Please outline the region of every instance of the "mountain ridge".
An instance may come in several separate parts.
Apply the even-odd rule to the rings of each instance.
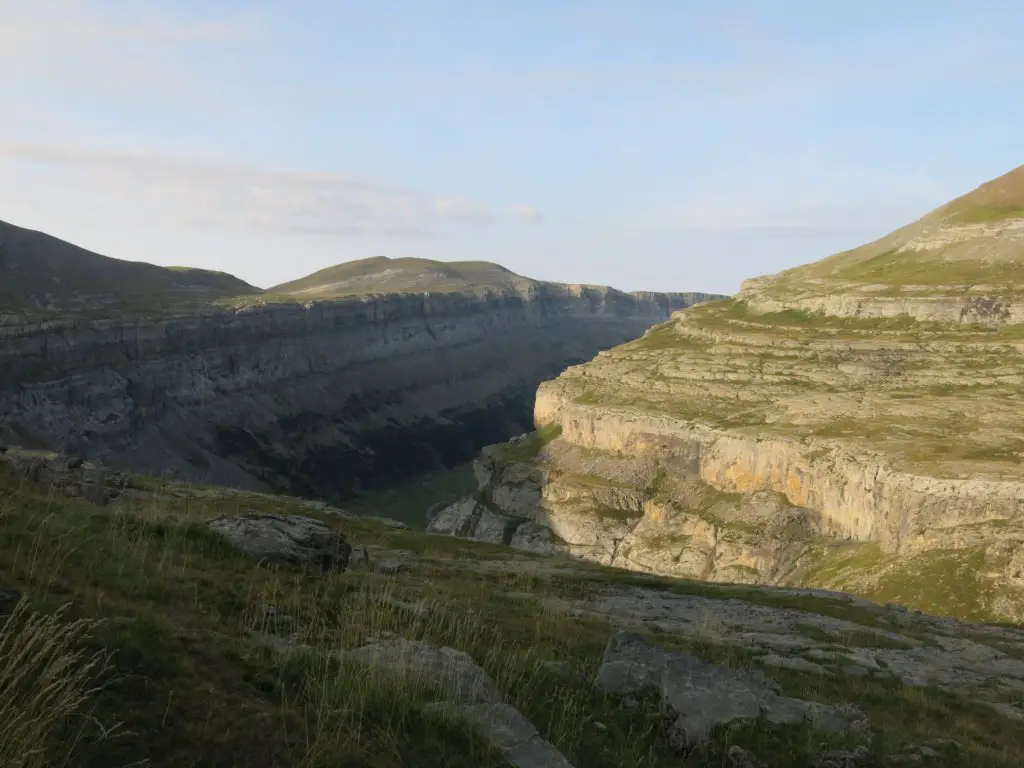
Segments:
[[[167,268],[145,263],[111,258],[78,246],[49,234],[0,221],[0,308],[11,310],[68,310],[89,307],[112,307],[133,303],[140,306],[157,302],[178,303],[222,298],[257,293],[259,289],[227,273],[188,267]]]
[[[763,313],[795,309],[843,317],[881,318],[904,315],[924,321],[993,324],[1024,323],[1024,283],[1020,278],[1024,265],[1024,165],[941,206],[917,220],[865,245],[801,266],[744,281],[738,296]]]

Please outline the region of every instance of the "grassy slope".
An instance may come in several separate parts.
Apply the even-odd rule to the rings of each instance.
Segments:
[[[306,277],[271,288],[269,293],[294,296],[298,298],[323,298],[372,293],[395,293],[419,291],[447,292],[478,288],[503,288],[530,281],[496,264],[476,261],[456,262],[444,262],[414,258],[402,258],[392,259],[383,256],[348,262],[324,269]]]
[[[1024,264],[1024,241],[1018,238],[994,238],[977,231],[977,226],[999,228],[1024,219],[1024,165],[944,205],[920,219],[876,241],[854,249],[836,254],[817,262],[785,271],[765,281],[759,288],[776,294],[808,288],[807,280],[822,280],[895,285],[959,285],[986,284],[1021,290],[1021,269]],[[911,240],[960,229],[964,236],[957,242],[923,250],[905,246]]]
[[[803,766],[822,738],[798,728],[743,727],[719,730],[709,748],[681,760],[642,709],[622,709],[617,698],[598,695],[585,683],[562,680],[537,668],[538,659],[564,660],[589,675],[595,673],[612,626],[544,609],[539,601],[505,597],[507,591],[576,597],[607,585],[625,583],[797,608],[871,622],[873,616],[843,602],[630,574],[582,564],[558,577],[541,579],[524,558],[521,567],[468,574],[466,564],[512,555],[505,549],[448,538],[391,530],[370,519],[340,524],[354,542],[407,548],[420,552],[425,570],[391,579],[363,572],[321,575],[258,566],[206,531],[203,519],[262,508],[287,513],[302,509],[287,500],[243,496],[136,500],[118,511],[54,499],[5,475],[0,477],[0,586],[25,590],[34,608],[48,612],[66,604],[65,619],[97,620],[89,647],[109,659],[109,670],[99,678],[101,689],[84,711],[96,719],[73,719],[51,735],[52,755],[33,765],[54,765],[70,737],[78,740],[70,765],[113,767],[144,763],[153,766],[499,766],[503,764],[473,731],[426,718],[419,712],[429,692],[354,668],[340,668],[320,654],[279,657],[251,640],[250,632],[296,632],[307,642],[326,649],[358,643],[385,630],[466,650],[490,672],[509,701],[520,708],[577,766],[721,766],[729,744],[743,745],[771,764]],[[961,758],[946,765],[1010,768],[1024,733],[1024,725],[995,718],[985,710],[933,690],[903,688],[884,681],[839,677],[829,680],[787,671],[772,671],[790,693],[823,701],[854,700],[867,710],[880,733],[876,747],[891,752],[903,743],[953,735],[968,748]],[[738,666],[749,663],[743,652],[708,642],[676,642],[709,660]],[[421,618],[394,604],[395,598],[428,600],[429,612]],[[268,604],[289,619],[268,619]],[[104,736],[98,725],[119,726]]]
[[[0,222],[0,309],[31,310],[42,304],[61,309],[101,306],[153,309],[183,302],[204,301],[238,295],[258,293],[258,289],[228,274],[188,268],[166,268],[144,263],[123,261],[99,255],[46,234]]]

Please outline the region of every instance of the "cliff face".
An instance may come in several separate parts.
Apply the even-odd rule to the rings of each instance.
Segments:
[[[961,224],[965,198],[874,245],[747,285],[738,298],[681,311],[672,320],[540,386],[534,416],[546,439],[487,449],[478,462],[480,493],[434,518],[431,528],[540,551],[560,551],[630,569],[724,581],[779,583],[835,588],[946,612],[951,601],[967,602],[977,616],[1024,619],[1024,327],[1013,308],[1022,286],[1011,279],[1024,254],[1024,242],[1017,237],[1020,219],[1007,215],[977,240],[974,223]],[[938,287],[930,270],[962,276],[1003,274],[1003,285],[975,283],[969,292]],[[920,243],[943,232],[951,245],[928,256],[898,251],[903,240]],[[907,311],[882,311],[862,298],[867,289]],[[855,273],[878,282],[850,284],[843,281]]]
[[[646,327],[703,296],[692,294],[625,294],[614,290],[535,283],[518,290],[465,293],[382,295],[310,303],[249,301],[245,307],[212,306],[176,314],[85,316],[41,319],[11,314],[0,323],[0,438],[15,444],[63,450],[143,471],[244,486],[290,488],[310,495],[337,496],[365,482],[383,480],[470,457],[481,445],[506,438],[528,425],[533,391],[539,381],[606,348],[642,333]]]

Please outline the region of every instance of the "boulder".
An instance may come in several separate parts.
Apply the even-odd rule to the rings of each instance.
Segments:
[[[319,520],[302,516],[264,513],[251,513],[243,516],[224,516],[212,520],[209,525],[211,530],[221,535],[244,552],[260,560],[293,564],[317,564],[324,570],[346,570],[352,549],[344,534],[330,528]]]

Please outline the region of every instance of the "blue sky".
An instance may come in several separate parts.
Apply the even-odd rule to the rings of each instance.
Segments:
[[[0,0],[0,219],[46,231],[114,257],[224,269],[265,287],[337,262],[375,255],[494,260],[531,277],[641,289],[735,291],[742,279],[803,263],[873,239],[1023,162],[1024,6],[1017,3],[895,2],[616,0],[383,0],[316,2],[197,0]]]

